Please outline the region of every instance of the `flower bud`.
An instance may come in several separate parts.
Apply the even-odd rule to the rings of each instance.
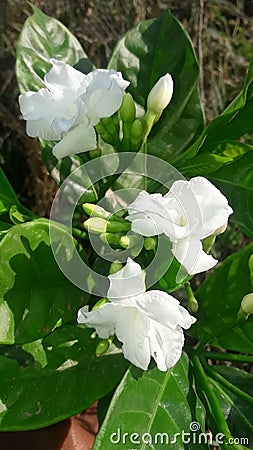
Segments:
[[[89,231],[90,232],[97,234],[105,233],[107,230],[108,221],[102,218],[97,217],[93,217],[88,219],[83,223],[85,229]]]
[[[135,105],[131,94],[130,93],[126,93],[123,98],[123,100],[120,109],[120,115],[123,122],[131,123],[135,120],[136,112]]]
[[[144,240],[144,244],[143,244],[145,249],[148,250],[152,250],[156,248],[157,244],[157,239],[153,237],[145,237]]]
[[[100,217],[90,217],[90,218],[86,220],[83,224],[85,229],[91,232],[96,234],[100,234],[108,232],[113,233],[124,232],[129,231],[131,227],[130,223],[126,221],[122,222],[114,220],[115,221],[110,222]]]
[[[119,241],[122,235],[121,234],[107,233],[103,233],[100,235],[100,239],[106,244],[119,244]]]
[[[173,81],[171,75],[167,73],[167,74],[160,78],[151,90],[148,96],[147,103],[147,109],[152,110],[155,114],[159,114],[166,108],[170,101],[172,97],[173,91]]]
[[[125,235],[120,238],[119,243],[121,246],[122,247],[126,249],[134,247],[135,245],[139,240],[139,236],[135,235]]]
[[[106,353],[110,346],[111,342],[111,340],[109,339],[103,339],[99,341],[96,348],[96,356],[100,356]]]
[[[140,119],[135,119],[133,123],[132,122],[131,133],[131,138],[140,140],[143,134],[143,125]]]
[[[107,298],[102,298],[93,306],[92,311],[93,311],[99,308],[105,304],[109,302]]]
[[[245,295],[242,300],[241,303],[241,309],[247,314],[253,314],[253,293],[248,293],[250,294]]]
[[[110,275],[111,275],[121,270],[123,266],[122,265],[119,261],[116,260],[111,264],[110,269]]]
[[[105,219],[109,219],[111,215],[111,213],[107,211],[98,205],[97,205],[90,203],[84,203],[82,206],[83,209],[89,216],[98,217]]]

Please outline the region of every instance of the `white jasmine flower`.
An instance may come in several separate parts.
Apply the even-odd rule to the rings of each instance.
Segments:
[[[172,243],[172,252],[177,259],[191,275],[205,271],[214,266],[218,261],[203,251],[202,240],[209,236],[219,234],[226,229],[229,215],[233,212],[226,198],[213,184],[203,177],[195,177],[188,181],[181,180],[174,182],[168,193],[164,197],[160,194],[149,194],[145,191],[141,191],[133,203],[128,206],[128,211],[129,215],[127,219],[132,222],[131,230],[144,236],[149,236],[158,235],[163,233],[167,235]]]
[[[79,153],[95,149],[97,145],[94,126],[103,118],[109,117],[117,111],[121,105],[124,93],[129,83],[123,79],[121,73],[113,70],[98,69],[86,75],[82,73],[65,63],[52,59],[52,69],[44,76],[44,83],[45,87],[36,92],[29,91],[19,96],[20,107],[23,117],[27,122],[27,134],[32,137],[39,137],[46,140],[59,141],[53,148],[53,154],[59,159],[65,156]]]
[[[180,305],[178,301],[170,295],[162,291],[156,290],[145,292],[144,277],[140,265],[128,258],[126,266],[118,272],[109,276],[110,284],[108,295],[109,302],[99,308],[87,313],[85,309],[81,308],[78,313],[78,322],[95,329],[99,337],[106,339],[115,333],[117,337],[123,344],[122,349],[125,358],[141,369],[147,370],[151,357],[155,360],[159,370],[164,371],[175,365],[180,358],[184,342],[184,336],[182,328],[187,329],[196,321],[185,308]]]

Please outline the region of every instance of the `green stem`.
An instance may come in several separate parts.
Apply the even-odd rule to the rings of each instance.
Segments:
[[[82,231],[76,228],[72,228],[72,235],[77,238],[82,239],[88,240],[89,238],[88,233],[84,231]]]
[[[204,351],[203,354],[206,358],[214,360],[229,361],[239,362],[244,363],[253,363],[253,356],[251,355],[244,355],[227,353],[223,353],[208,351]]]
[[[193,364],[197,378],[202,389],[206,397],[207,401],[209,405],[212,416],[217,428],[218,432],[223,434],[227,442],[229,439],[233,439],[226,421],[221,407],[214,392],[209,383],[208,378],[203,368],[199,358],[196,354],[191,355],[191,360]],[[231,445],[227,446],[224,442],[223,448],[237,449],[238,450],[243,447],[236,445],[237,446]]]
[[[224,386],[226,388],[235,394],[235,395],[240,397],[248,403],[250,403],[253,407],[253,397],[248,394],[232,384],[225,378],[213,369],[212,369],[206,363],[205,368],[206,366],[206,370],[210,375],[210,377],[214,379]]]

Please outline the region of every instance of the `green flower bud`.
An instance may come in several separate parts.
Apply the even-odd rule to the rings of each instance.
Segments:
[[[188,297],[187,308],[191,313],[196,313],[198,310],[199,306],[197,301],[192,291],[191,287],[190,282],[186,282],[184,286]]]
[[[152,250],[156,248],[157,243],[157,239],[152,237],[145,237],[144,240],[144,244],[143,244],[145,249],[148,250]]]
[[[92,310],[95,310],[99,308],[105,304],[110,302],[108,300],[107,298],[102,298],[93,306]]]
[[[203,246],[203,250],[207,253],[209,253],[211,249],[215,242],[216,238],[216,236],[209,236],[204,239],[203,240],[202,242]]]
[[[96,217],[92,217],[88,219],[83,223],[85,229],[89,231],[90,232],[97,234],[105,233],[107,230],[108,221],[102,218]]]
[[[121,232],[123,232],[122,233],[130,230],[131,229],[131,225],[130,222],[126,221],[123,222],[115,220],[113,221],[108,222],[107,229],[106,231],[114,233]]]
[[[117,272],[122,269],[123,265],[122,267],[122,264],[118,261],[117,260],[113,262],[110,267],[110,275],[111,275]]]
[[[96,234],[100,234],[108,232],[114,233],[121,232],[129,231],[131,227],[130,223],[126,221],[124,222],[116,221],[109,222],[109,221],[99,217],[90,217],[90,218],[86,220],[83,224],[85,229],[91,232]]]
[[[103,208],[98,205],[97,205],[90,203],[84,203],[82,206],[83,209],[89,216],[98,217],[105,219],[109,219],[111,215],[111,213],[107,211]]]
[[[241,309],[247,314],[253,314],[253,293],[248,293],[250,294],[245,295],[242,300],[241,303]]]
[[[89,157],[90,159],[94,159],[99,157],[101,156],[101,152],[100,148],[95,148],[97,149],[91,150],[89,152]]]
[[[103,233],[100,235],[100,239],[106,244],[119,244],[119,241],[122,235],[121,234],[107,233]]]
[[[173,81],[171,75],[167,73],[167,74],[160,78],[151,90],[148,96],[147,103],[147,109],[152,111],[156,114],[160,114],[167,106],[172,98],[173,92]]]
[[[111,344],[111,340],[109,339],[103,339],[99,341],[96,348],[96,356],[100,356],[106,353],[109,348]]]
[[[143,134],[144,128],[143,130],[143,125],[140,119],[135,119],[133,123],[132,122],[131,132],[131,136],[132,138],[137,140],[141,140]]]
[[[111,134],[108,130],[106,126],[101,122],[95,126],[95,128],[97,132],[105,142],[107,142],[111,143],[112,139],[112,135]]]
[[[120,246],[126,249],[134,247],[137,242],[139,239],[139,237],[135,235],[130,235],[126,236],[122,236],[119,241]]]
[[[120,109],[120,116],[123,122],[130,123],[131,123],[135,120],[136,112],[134,101],[131,94],[130,93],[126,93],[123,98],[123,100]]]

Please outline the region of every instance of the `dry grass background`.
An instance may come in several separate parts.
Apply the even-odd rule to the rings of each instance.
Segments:
[[[201,74],[200,81],[201,95],[208,121],[222,111],[241,89],[248,64],[253,52],[253,0],[209,0],[176,1],[150,0],[33,0],[32,2],[46,13],[62,21],[80,41],[91,60],[99,67],[105,67],[117,40],[123,33],[142,20],[155,17],[168,8],[181,21],[191,37],[200,63]],[[39,215],[47,215],[56,189],[42,162],[37,142],[25,136],[24,124],[21,120],[17,104],[18,91],[14,71],[16,42],[24,21],[31,10],[28,4],[23,0],[0,0],[0,34],[1,38],[0,59],[0,163],[23,203]]]

